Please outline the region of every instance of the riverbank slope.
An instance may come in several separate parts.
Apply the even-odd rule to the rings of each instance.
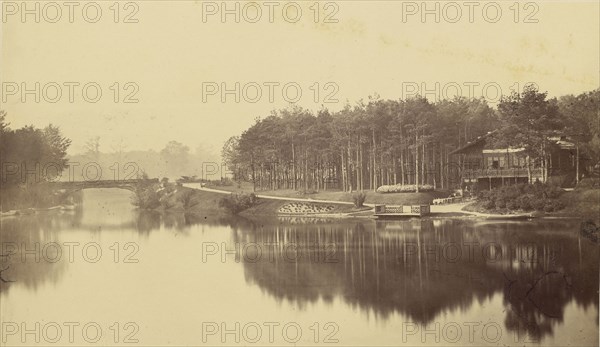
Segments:
[[[319,211],[326,210],[326,213],[306,213],[309,215],[347,215],[371,210],[371,207],[367,207],[356,209],[352,203],[340,201],[330,201],[295,198],[273,197],[262,195],[258,195],[258,202],[253,206],[241,212],[240,215],[285,215],[290,206],[302,205],[309,210]],[[219,206],[219,201],[231,193],[231,192],[207,188],[194,188],[187,186],[180,187],[172,199],[177,200],[177,195],[189,194],[185,192],[191,192],[191,200],[188,207],[185,211],[191,213],[199,214],[222,213],[227,213],[224,209]],[[175,209],[183,209],[180,206]]]

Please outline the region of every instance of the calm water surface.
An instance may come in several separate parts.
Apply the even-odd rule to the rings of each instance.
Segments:
[[[61,214],[44,214],[2,219],[0,269],[4,269],[0,286],[1,345],[128,345],[151,346],[176,345],[467,345],[598,345],[598,246],[578,237],[576,221],[492,222],[470,219],[431,219],[383,222],[292,218],[257,219],[137,212],[129,205],[129,192],[117,190],[86,190],[81,208]]]

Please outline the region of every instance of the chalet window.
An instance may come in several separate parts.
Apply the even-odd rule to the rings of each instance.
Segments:
[[[523,158],[519,156],[513,156],[513,163],[512,167],[517,168],[521,168],[525,166],[525,158]]]
[[[501,168],[501,169],[505,167],[505,157],[503,156],[498,157],[497,159],[499,163],[499,168]]]
[[[488,164],[488,168],[495,169],[499,169],[500,165],[500,158],[498,157],[489,157],[487,158]]]
[[[480,161],[478,160],[469,160],[465,162],[465,169],[471,169],[469,170],[479,169],[481,165]]]

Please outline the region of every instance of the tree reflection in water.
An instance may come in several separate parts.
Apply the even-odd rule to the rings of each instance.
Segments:
[[[579,236],[577,222],[544,221],[522,222],[485,222],[466,219],[420,219],[380,222],[368,220],[287,219],[263,218],[256,220],[227,216],[139,211],[127,211],[127,218],[117,218],[110,223],[102,223],[102,213],[93,218],[84,218],[81,209],[64,214],[51,213],[2,219],[2,242],[24,244],[26,249],[33,249],[36,242],[42,244],[59,240],[73,230],[95,233],[119,233],[128,230],[146,237],[152,233],[171,232],[184,235],[203,230],[203,226],[228,227],[233,241],[242,245],[255,244],[261,249],[262,257],[241,257],[247,283],[255,284],[277,300],[287,300],[302,307],[320,300],[331,303],[337,299],[385,320],[397,312],[416,323],[426,325],[445,313],[465,310],[498,294],[503,294],[504,324],[509,331],[527,333],[530,337],[539,338],[552,334],[555,326],[563,322],[566,306],[571,303],[598,311],[598,246]],[[66,271],[66,262],[20,262],[20,253],[0,258],[3,279],[16,282],[0,282],[0,295],[17,283],[33,290],[46,281],[57,282]]]
[[[134,210],[124,201],[118,201],[127,208],[107,210],[104,204],[80,206],[74,210],[65,212],[52,211],[13,217],[3,218],[0,234],[0,294],[7,293],[12,285],[22,285],[31,290],[36,290],[46,282],[58,283],[67,270],[69,246],[64,244],[78,240],[71,238],[72,232],[82,232],[90,234],[136,232],[140,236],[147,238],[151,233],[163,231],[186,235],[197,225],[226,226],[238,228],[245,228],[252,223],[245,219],[223,216],[206,216],[198,214],[187,214],[179,212],[165,212]],[[81,241],[78,249],[74,248],[78,258],[81,254]],[[111,244],[105,244],[105,252],[111,252],[108,248]]]
[[[76,222],[81,220],[81,210],[70,213],[59,214],[53,213],[44,213],[28,216],[4,218],[2,222],[2,230],[0,236],[0,270],[4,270],[1,277],[6,281],[0,281],[0,294],[9,289],[11,285],[18,284],[35,291],[45,281],[57,282],[64,273],[66,268],[66,263],[60,260],[55,262],[41,260],[36,262],[36,253],[39,259],[42,253],[48,259],[54,259],[57,255],[55,248],[49,247],[45,253],[42,246],[57,242],[57,231],[68,229],[79,224]]]
[[[509,331],[524,332],[536,339],[552,333],[554,324],[563,322],[565,307],[573,301],[586,308],[592,305],[598,309],[598,247],[587,240],[578,238],[576,223],[551,221],[487,223],[456,219],[445,220],[421,219],[415,220],[388,222],[359,221],[351,222],[337,220],[320,224],[277,223],[263,223],[233,230],[235,242],[259,244],[263,254],[256,262],[253,257],[242,257],[248,282],[254,283],[279,300],[293,301],[302,306],[318,300],[330,302],[338,296],[350,304],[384,319],[394,313],[400,313],[417,323],[428,324],[442,313],[467,309],[476,302],[480,303],[498,293],[504,293],[505,326]]]

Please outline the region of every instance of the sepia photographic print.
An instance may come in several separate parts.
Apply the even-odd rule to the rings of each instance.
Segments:
[[[599,346],[600,183],[600,3],[596,0],[417,0],[214,0],[0,0],[0,346]]]

